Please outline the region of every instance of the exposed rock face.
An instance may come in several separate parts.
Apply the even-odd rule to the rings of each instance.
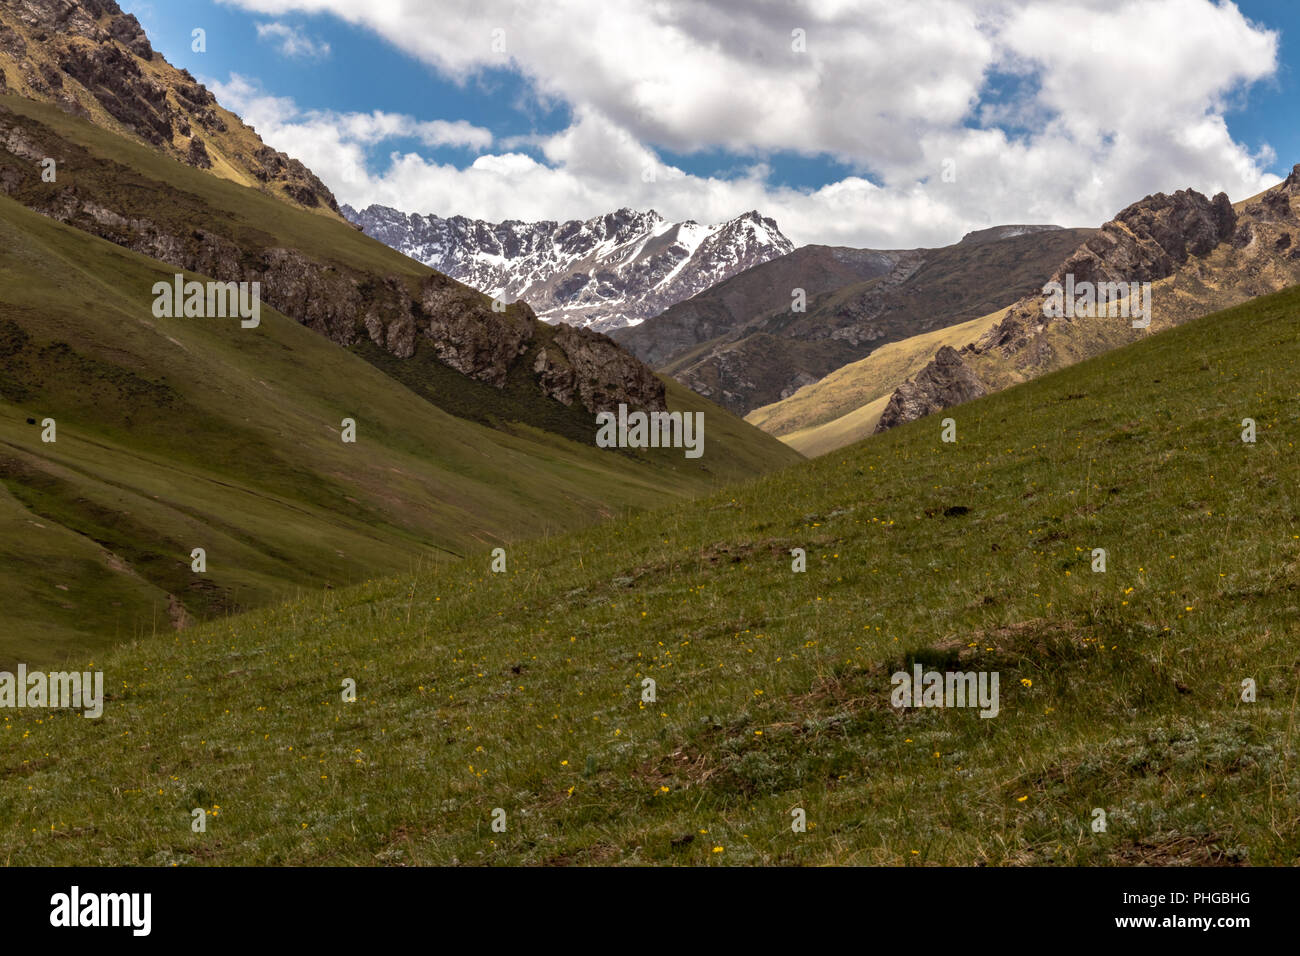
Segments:
[[[62,52],[58,62],[59,69],[89,91],[111,116],[155,146],[171,143],[175,135],[171,113],[167,106],[167,91],[162,85],[146,78],[134,55],[111,43],[100,46],[73,46]],[[62,74],[51,71],[48,77],[52,81]]]
[[[980,397],[988,393],[988,389],[971,370],[956,351],[945,345],[936,355],[933,361],[910,381],[901,386],[895,391],[881,416],[877,431],[882,431],[895,426]]]
[[[198,136],[194,136],[191,140],[187,152],[187,161],[191,165],[201,168],[207,169],[211,168],[212,163],[203,142]]]
[[[1179,263],[1192,255],[1204,255],[1231,234],[1236,222],[1236,214],[1227,195],[1220,191],[1207,206],[1204,196],[1192,190],[1184,190],[1176,193],[1167,201],[1160,195],[1130,207],[1134,214],[1121,213],[1119,219],[1139,233],[1146,231]]]
[[[1234,246],[1239,249],[1248,250],[1262,237],[1266,242],[1271,240],[1274,244],[1275,251],[1292,259],[1300,259],[1300,253],[1294,249],[1293,232],[1300,224],[1300,220],[1292,201],[1300,197],[1300,163],[1282,184],[1265,194],[1261,202],[1247,207],[1242,213],[1232,240]],[[1275,236],[1271,228],[1275,223],[1289,230]]]
[[[1104,225],[1100,233],[1088,241],[1061,266],[1057,278],[1073,272],[1077,281],[1151,281],[1169,276],[1191,256],[1203,256],[1231,236],[1236,225],[1236,215],[1226,194],[1220,193],[1211,200],[1193,190],[1180,190],[1169,196],[1162,193],[1149,196],[1121,211],[1115,220]]]
[[[1069,256],[1055,272],[1051,281],[1064,283],[1067,275],[1073,275],[1075,282],[1147,282],[1169,277],[1192,256],[1203,256],[1233,235],[1237,217],[1227,196],[1221,192],[1212,200],[1192,190],[1179,190],[1171,196],[1159,192],[1127,207]],[[1003,321],[979,342],[981,349],[996,348],[1008,352],[1025,348],[1033,337],[1045,327],[1041,295],[1032,295],[1018,302]]]
[[[128,14],[114,16],[108,27],[110,36],[137,56],[146,61],[152,61],[155,55],[145,32],[134,15]]]
[[[1286,180],[1237,213],[1223,192],[1210,199],[1192,190],[1153,194],[1125,209],[1067,258],[1051,278],[1062,285],[1069,275],[1077,283],[1161,283],[1162,293],[1152,295],[1152,329],[1173,325],[1300,281],[1300,255],[1296,254],[1293,234],[1300,226],[1300,168],[1298,164]],[[1145,333],[1112,318],[1046,317],[1043,294],[1034,294],[1017,301],[1002,320],[977,341],[950,355],[942,350],[916,377],[896,390],[877,426],[877,433],[951,405],[937,384],[953,374],[954,357],[987,391],[1013,384],[1128,342]]]
[[[552,343],[540,350],[533,368],[547,393],[565,405],[572,405],[576,397],[587,410],[614,410],[620,402],[635,408],[666,411],[664,384],[652,371],[603,334],[566,325],[556,326]]]
[[[526,351],[536,329],[536,317],[526,303],[511,312],[494,312],[483,297],[457,284],[425,280],[419,304],[423,314],[428,317],[425,332],[432,341],[440,360],[462,373],[499,388],[504,386],[509,371],[516,359]]]
[[[120,133],[128,134],[187,164],[209,170],[234,168],[240,181],[306,207],[324,207],[338,213],[337,203],[329,189],[301,163],[264,145],[248,156],[245,144],[257,134],[219,106],[211,93],[185,70],[176,70],[154,51],[135,16],[123,13],[114,0],[0,0],[0,90],[48,102]],[[206,139],[197,139],[196,129],[207,131]],[[213,154],[226,162],[214,163]]]

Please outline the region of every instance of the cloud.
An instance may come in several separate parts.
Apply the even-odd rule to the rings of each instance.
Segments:
[[[381,112],[340,114],[331,112],[314,111],[306,114],[308,122],[325,122],[339,124],[344,138],[367,143],[402,137],[414,137],[428,147],[459,146],[486,149],[492,145],[492,135],[490,131],[463,121],[418,121],[406,115]]]
[[[271,22],[256,24],[258,39],[269,40],[278,44],[278,48],[283,55],[296,58],[320,59],[329,56],[331,48],[328,42],[314,40],[296,28],[279,22]]]
[[[301,158],[353,205],[379,202],[407,210],[493,219],[587,217],[622,206],[657,209],[667,217],[717,221],[754,207],[774,217],[794,241],[898,248],[952,242],[967,230],[1010,221],[1094,226],[1145,194],[1188,186],[1241,199],[1274,184],[1267,147],[1256,155],[1232,138],[1225,116],[1248,88],[1277,71],[1278,35],[1246,20],[1233,3],[1204,0],[917,0],[809,0],[795,5],[744,1],[622,4],[577,0],[559,6],[498,0],[443,0],[436,11],[396,0],[226,0],[262,15],[329,13],[370,31],[464,85],[482,72],[507,67],[526,78],[535,97],[569,105],[573,123],[559,132],[502,139],[490,155],[487,132],[467,126],[428,127],[429,137],[456,137],[485,153],[468,165],[438,163],[414,153],[388,154],[387,165],[370,172],[361,161],[343,180],[338,150],[383,140],[388,122],[415,122],[382,114],[354,114],[342,132],[324,129],[330,114],[301,114],[293,104],[265,97],[252,120],[272,144]],[[771,185],[767,159],[776,152],[829,156],[847,165],[853,174],[814,191]],[[659,150],[680,154],[721,149],[734,160],[727,177],[692,175],[659,161]]]
[[[258,128],[264,140],[291,141],[299,137],[306,143],[326,141],[331,143],[367,147],[392,139],[412,138],[429,147],[466,147],[478,150],[488,149],[494,144],[491,131],[462,120],[419,120],[407,115],[381,111],[344,113],[328,110],[302,110],[291,98],[274,96],[264,92],[256,82],[239,74],[231,74],[228,82],[208,80],[207,84],[222,103]]]

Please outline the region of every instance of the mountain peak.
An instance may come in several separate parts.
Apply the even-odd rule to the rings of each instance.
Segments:
[[[794,250],[774,221],[753,210],[725,222],[705,226],[692,220],[669,222],[655,208],[643,212],[626,207],[586,220],[494,223],[460,217],[422,216],[373,205],[362,211],[343,206],[344,215],[369,235],[477,289],[508,301],[526,299],[541,318],[605,331],[633,325],[745,269]]]

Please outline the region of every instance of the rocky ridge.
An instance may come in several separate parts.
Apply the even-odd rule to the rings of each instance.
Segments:
[[[988,394],[988,389],[974,374],[954,349],[945,345],[937,352],[933,361],[910,381],[905,383],[896,390],[881,417],[878,431],[906,421],[910,421]]]
[[[556,330],[540,322],[526,303],[515,303],[498,312],[486,296],[434,271],[420,277],[370,274],[342,263],[314,258],[297,249],[249,241],[239,229],[197,203],[199,198],[97,157],[37,121],[0,105],[0,191],[39,213],[171,265],[224,281],[261,282],[261,301],[345,347],[366,339],[398,359],[410,359],[425,342],[441,362],[470,378],[500,390],[516,368],[528,367],[539,393],[566,406],[596,412],[624,402],[637,409],[665,410],[664,383],[649,369],[605,336],[589,330]],[[40,156],[59,155],[67,169],[95,173],[64,177],[70,183],[44,183],[35,171]]]
[[[210,91],[187,71],[176,69],[155,51],[135,15],[124,13],[114,0],[0,0],[0,92],[56,104],[63,110],[154,147],[187,164],[264,191],[299,206],[338,215],[338,205],[330,190],[301,162],[264,144],[253,129],[220,105]]]
[[[1284,182],[1236,208],[1222,192],[1211,199],[1193,190],[1152,194],[1124,209],[1066,259],[1048,280],[1063,283],[1071,274],[1076,282],[1153,282],[1151,327],[1135,330],[1127,317],[1046,317],[1042,292],[1019,299],[995,327],[959,350],[944,348],[920,373],[894,391],[876,427],[877,433],[970,399],[1065,366],[1158,330],[1300,282],[1300,252],[1295,243],[1300,231],[1300,168],[1298,164]]]

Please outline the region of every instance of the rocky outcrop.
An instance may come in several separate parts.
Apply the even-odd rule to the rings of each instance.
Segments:
[[[1082,283],[1154,283],[1169,280],[1178,293],[1154,298],[1152,309],[1156,327],[1172,325],[1300,281],[1293,233],[1300,225],[1296,210],[1300,196],[1300,168],[1298,164],[1286,180],[1237,212],[1223,192],[1211,199],[1193,190],[1153,194],[1126,208],[1064,260],[1050,281]],[[958,353],[946,347],[912,381],[896,389],[875,430],[879,432],[965,400],[959,388],[946,396],[942,385],[954,377],[957,362],[987,391],[995,387],[988,374],[996,371],[997,388],[1035,376],[1127,342],[1145,333],[1133,330],[1126,322],[1092,323],[1086,333],[1079,326],[1081,318],[1047,317],[1042,293],[1019,299],[996,326]]]
[[[299,161],[282,152],[263,145],[254,153],[251,169],[259,181],[271,185],[280,184],[285,192],[297,203],[310,208],[321,204],[323,200],[337,213],[338,208],[333,196],[318,177]]]
[[[1236,224],[1236,215],[1226,194],[1220,192],[1211,200],[1192,190],[1180,190],[1169,196],[1162,193],[1149,196],[1123,210],[1062,265],[1054,278],[1061,281],[1066,274],[1073,274],[1076,281],[1154,281],[1170,275],[1191,256],[1203,256],[1232,235]]]
[[[466,375],[498,388],[504,387],[508,374],[516,359],[525,352],[535,332],[537,319],[526,303],[508,311],[494,312],[485,297],[457,284],[431,277],[424,281],[419,302],[420,312],[426,323],[423,329],[432,342],[440,360]]]
[[[0,0],[0,73],[6,77],[0,88],[34,99],[55,103],[60,108],[134,137],[183,162],[205,170],[232,168],[277,197],[310,208],[324,207],[338,213],[338,204],[329,189],[304,164],[264,145],[249,155],[246,144],[257,133],[221,108],[212,94],[187,71],[175,69],[153,50],[138,20],[111,0]],[[206,132],[202,140],[194,136],[196,128]]]
[[[109,26],[108,31],[111,37],[141,59],[147,61],[152,61],[155,55],[145,32],[134,15],[128,14],[115,15]]]
[[[201,138],[194,136],[191,140],[187,152],[186,157],[189,164],[198,168],[209,169],[213,166],[205,146]]]
[[[122,16],[140,27],[134,16],[122,14],[118,4],[109,0],[6,0],[5,5],[23,25],[41,30],[53,30],[68,35],[97,40],[105,33],[97,24],[103,16]]]
[[[533,367],[546,394],[569,407],[577,399],[587,410],[615,410],[620,402],[635,408],[666,411],[664,384],[652,371],[603,334],[566,325],[556,326],[552,341],[539,351]]]
[[[1263,237],[1266,242],[1272,241],[1277,252],[1291,259],[1300,259],[1300,251],[1295,248],[1293,232],[1300,227],[1300,218],[1292,204],[1293,200],[1300,198],[1300,164],[1297,164],[1284,182],[1264,195],[1260,202],[1246,207],[1239,218],[1238,226],[1232,238],[1233,245],[1238,249],[1247,250]],[[1289,230],[1279,235],[1274,235],[1271,226],[1279,224]]]
[[[935,356],[934,360],[912,379],[898,388],[891,397],[877,425],[877,432],[886,430],[895,426],[980,397],[988,393],[988,389],[965,363],[957,351],[945,345]]]
[[[110,43],[97,46],[75,45],[63,50],[58,60],[58,69],[89,91],[111,116],[152,145],[159,146],[170,144],[175,135],[165,87],[145,76],[134,54]],[[53,80],[62,74],[51,71],[46,79]]]
[[[1157,193],[1127,207],[1070,255],[1053,274],[1050,281],[1064,284],[1068,275],[1076,282],[1150,282],[1170,276],[1192,256],[1203,256],[1232,236],[1238,219],[1226,194],[1220,193],[1212,200],[1192,190],[1180,190],[1171,195]],[[1007,354],[1026,348],[1032,338],[1045,328],[1042,295],[1031,295],[1013,305],[1004,319],[978,342],[979,349],[998,349]]]

